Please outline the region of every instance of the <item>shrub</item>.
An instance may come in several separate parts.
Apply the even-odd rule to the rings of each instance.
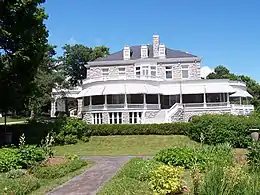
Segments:
[[[162,162],[169,165],[177,166],[181,166],[189,169],[195,166],[202,170],[203,170],[208,166],[212,165],[213,164],[217,164],[225,166],[231,165],[233,162],[233,155],[231,146],[227,144],[219,144],[221,145],[213,146],[205,146],[203,145],[199,147],[194,148],[184,147],[176,147],[159,151],[154,157],[156,161]]]
[[[35,177],[43,179],[49,179],[60,178],[71,172],[73,172],[88,164],[88,162],[84,160],[76,159],[63,164],[56,165],[50,166],[45,166],[43,165],[35,167],[29,171],[35,176]]]
[[[153,134],[158,135],[186,135],[190,125],[189,123],[181,122],[177,123],[173,123],[157,124],[107,124],[95,125],[89,124],[88,127],[90,130],[92,136],[98,136],[119,135],[149,135]]]
[[[260,169],[260,143],[259,141],[255,141],[253,142],[252,142],[248,148],[248,152],[247,156],[249,164],[252,168],[256,169]]]
[[[25,145],[25,146],[19,149],[17,156],[19,165],[23,168],[27,168],[35,165],[45,160],[46,158],[44,150],[42,148],[32,145]]]
[[[190,168],[194,166],[197,162],[197,156],[194,149],[193,148],[183,147],[176,147],[174,148],[173,148],[162,150],[156,154],[154,158],[155,158],[156,161],[162,162],[169,165],[177,166],[181,166],[185,168]]]
[[[246,147],[250,143],[251,139],[249,135],[250,134],[249,129],[254,128],[260,127],[260,120],[255,117],[238,116],[230,115],[204,115],[200,116],[194,117],[190,124],[191,125],[189,129],[188,136],[192,139],[199,142],[202,134],[204,137],[204,143],[212,145],[215,145],[219,143],[229,143],[236,147]]]
[[[17,169],[21,168],[20,164],[19,163],[19,159],[17,155],[18,154],[18,150],[17,149],[7,148],[4,148],[0,149],[0,172],[5,172],[9,171],[13,169]]]
[[[184,171],[182,167],[176,167],[165,165],[161,165],[163,166],[160,166],[153,171],[152,170],[150,181],[150,185],[155,194],[161,194],[159,195],[168,194],[174,194],[182,192],[182,179],[183,171]]]
[[[147,159],[137,158],[135,158],[131,160],[131,163],[124,167],[124,174],[127,178],[128,177],[141,181],[145,181],[149,179],[151,175],[150,176],[151,171],[161,165],[162,165],[161,163],[153,160]]]
[[[77,143],[78,140],[82,140],[86,141],[86,137],[88,137],[90,136],[90,132],[88,131],[88,127],[86,122],[75,118],[69,118],[65,119],[62,120],[66,120],[61,122],[60,120],[59,120],[56,122],[62,126],[58,129],[55,124],[54,132],[56,132],[56,136],[54,136],[55,142],[55,143],[60,144],[73,144]]]

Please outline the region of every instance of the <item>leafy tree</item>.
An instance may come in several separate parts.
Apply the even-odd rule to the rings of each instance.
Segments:
[[[60,59],[64,66],[64,68],[66,72],[69,79],[69,84],[70,82],[71,86],[76,86],[82,84],[82,80],[86,78],[86,74],[87,70],[85,66],[87,62],[92,61],[100,57],[103,57],[109,54],[109,48],[102,46],[95,47],[93,48],[85,46],[81,44],[77,44],[75,45],[66,45],[63,47],[64,53],[62,57]]]
[[[49,45],[48,50],[45,54],[45,55],[42,62],[38,68],[37,73],[34,80],[35,85],[34,86],[32,94],[29,98],[28,108],[31,110],[31,118],[33,118],[35,113],[36,114],[37,114],[41,112],[43,107],[47,105],[51,102],[51,94],[52,90],[56,85],[57,84],[62,85],[65,80],[65,76],[64,72],[61,71],[61,68],[58,63],[56,59],[52,58],[56,54],[54,48],[56,47]]]
[[[226,67],[222,66],[217,66],[214,71],[214,72],[209,74],[207,77],[207,79],[225,79],[236,80],[245,82],[249,93],[253,95],[253,100],[252,98],[251,102],[255,107],[256,111],[260,112],[260,85],[257,81],[253,79],[248,76],[242,75],[236,75],[230,72]]]
[[[25,102],[31,94],[34,83],[34,78],[37,72],[38,67],[42,61],[43,57],[47,50],[48,34],[44,21],[47,17],[43,8],[38,7],[46,0],[2,0],[0,3],[0,110],[6,113],[10,110],[14,110],[23,107]]]

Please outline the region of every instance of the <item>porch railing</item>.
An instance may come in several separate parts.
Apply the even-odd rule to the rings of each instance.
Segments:
[[[160,109],[160,105],[158,104],[126,104],[128,105],[122,104],[110,104],[104,105],[106,104],[102,104],[100,105],[92,105],[84,106],[82,110],[85,111],[95,111],[112,110],[119,110],[126,109],[128,110],[139,109],[158,110]]]

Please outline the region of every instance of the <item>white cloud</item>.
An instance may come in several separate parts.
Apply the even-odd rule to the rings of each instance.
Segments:
[[[214,69],[211,68],[207,66],[205,66],[201,68],[201,76],[202,78],[206,78],[210,73],[214,72]]]
[[[78,44],[77,43],[77,42],[73,36],[71,37],[70,38],[67,43],[67,44],[72,45]]]

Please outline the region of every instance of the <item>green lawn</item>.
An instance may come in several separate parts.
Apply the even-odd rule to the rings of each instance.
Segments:
[[[15,122],[26,121],[27,118],[23,117],[17,117],[19,118],[14,117],[16,118],[11,117],[7,117],[7,122]],[[4,123],[4,117],[1,117],[0,119],[0,123]]]
[[[59,146],[55,147],[55,154],[57,155],[72,154],[76,154],[81,156],[102,155],[114,156],[119,155],[153,155],[157,152],[163,149],[175,146],[196,145],[197,143],[190,140],[187,136],[171,135],[164,136],[162,135],[131,135],[127,136],[95,136],[91,137],[90,141],[86,143],[81,142],[74,145]]]

